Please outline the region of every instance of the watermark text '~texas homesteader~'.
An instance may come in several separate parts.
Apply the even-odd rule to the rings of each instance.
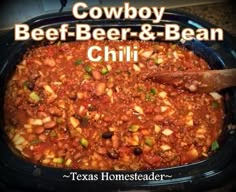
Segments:
[[[132,173],[113,173],[107,172],[93,173],[88,174],[86,173],[71,172],[68,174],[63,175],[64,180],[65,179],[69,179],[73,181],[161,181],[163,180],[172,178],[172,175],[160,174],[154,172],[146,173],[136,173],[138,172]]]

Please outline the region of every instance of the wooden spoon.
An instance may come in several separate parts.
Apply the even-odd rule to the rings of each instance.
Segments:
[[[178,88],[188,90],[192,92],[206,93],[211,92],[218,91],[222,89],[234,86],[236,86],[236,69],[226,69],[222,70],[218,70],[198,71],[189,71],[167,72],[153,72],[146,74],[142,75],[145,80],[149,80],[163,84],[171,85]]]

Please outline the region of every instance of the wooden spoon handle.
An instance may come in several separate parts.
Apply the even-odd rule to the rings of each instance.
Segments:
[[[210,78],[208,80],[207,74],[208,76],[207,72],[205,75],[206,75],[205,79],[210,81],[210,84],[214,84],[211,86],[218,86],[218,90],[229,87],[236,86],[236,69],[226,69],[224,70],[213,70],[213,71]]]
[[[236,69],[226,69],[222,70],[218,70],[198,71],[194,71],[196,72],[191,71],[167,72],[154,72],[144,75],[144,79],[148,79],[159,83],[170,85],[183,89],[187,89],[193,92],[207,92],[218,91],[225,88],[229,87],[236,86]]]

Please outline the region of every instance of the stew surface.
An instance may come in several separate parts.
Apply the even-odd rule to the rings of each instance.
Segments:
[[[49,166],[65,168],[103,170],[141,170],[177,166],[196,161],[207,157],[221,132],[223,119],[223,105],[220,97],[214,97],[218,94],[200,94],[176,89],[165,85],[142,80],[141,74],[152,71],[194,71],[209,70],[207,63],[192,52],[172,44],[164,43],[133,41],[87,41],[66,43],[35,48],[29,51],[17,68],[7,86],[4,105],[5,129],[15,148],[26,158],[33,162]],[[94,44],[102,47],[106,45],[115,50],[120,46],[137,45],[139,58],[138,63],[130,62],[92,62],[87,59],[87,49]],[[103,51],[93,54],[103,55]]]

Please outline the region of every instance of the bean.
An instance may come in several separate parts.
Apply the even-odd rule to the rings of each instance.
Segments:
[[[171,92],[170,95],[171,96],[173,97],[177,95],[179,93],[177,92]]]
[[[60,117],[62,114],[60,110],[56,107],[50,107],[48,110],[51,115],[54,115]]]
[[[153,108],[150,106],[146,107],[144,110],[145,114],[151,114],[153,112]]]
[[[80,158],[82,156],[81,152],[79,152],[75,154],[74,157],[75,160]]]
[[[164,120],[164,116],[157,114],[159,115],[155,115],[153,119],[155,122],[159,122],[163,120]]]
[[[26,113],[29,117],[33,117],[33,113],[30,109],[26,109]]]
[[[119,157],[119,153],[113,149],[111,149],[111,150],[107,152],[108,157],[110,157],[112,159],[118,159]]]
[[[54,102],[57,97],[57,95],[53,94],[49,96],[46,101],[47,104],[52,104],[50,103]]]
[[[60,156],[64,156],[65,154],[65,150],[61,149],[62,150],[57,151],[57,155]]]
[[[112,144],[113,148],[117,149],[120,145],[119,137],[116,135],[115,134],[112,138]]]
[[[44,126],[45,129],[50,129],[56,126],[56,122],[55,121],[52,121],[45,123]]]
[[[100,72],[99,72],[95,70],[93,72],[92,70],[92,75],[95,80],[100,80],[102,76],[101,76]]]
[[[107,139],[113,138],[112,137],[114,133],[111,131],[107,131],[102,134],[102,138]]]
[[[33,91],[33,90],[35,86],[35,82],[30,81],[30,83],[29,81],[27,86],[29,90]]]
[[[106,148],[102,147],[100,147],[97,149],[97,153],[104,155],[106,154]]]
[[[121,120],[125,122],[129,121],[129,117],[126,115],[122,115],[121,118]]]
[[[71,91],[71,93],[70,91],[68,97],[72,100],[76,100],[77,98],[77,93],[75,91]]]
[[[114,87],[114,82],[113,81],[109,81],[107,84],[107,87],[110,88]]]
[[[34,134],[30,134],[27,136],[27,140],[31,142],[32,141],[36,139],[36,135]]]
[[[48,83],[46,82],[40,81],[40,79],[36,81],[36,86],[40,88],[46,85]]]
[[[39,135],[39,140],[44,142],[45,140],[46,142],[47,136],[43,134],[42,134]]]
[[[35,128],[34,127],[34,131],[36,134],[40,134],[44,132],[44,127],[40,126],[39,126]]]
[[[95,94],[98,96],[100,96],[104,94],[105,92],[106,84],[104,83],[98,83],[95,89]]]
[[[142,149],[138,147],[137,147],[133,149],[133,153],[136,155],[138,155],[142,154]]]
[[[106,122],[111,122],[112,120],[112,116],[106,116],[102,119]]]
[[[42,119],[48,116],[45,112],[40,111],[40,112],[37,113],[38,117],[41,119]]]

